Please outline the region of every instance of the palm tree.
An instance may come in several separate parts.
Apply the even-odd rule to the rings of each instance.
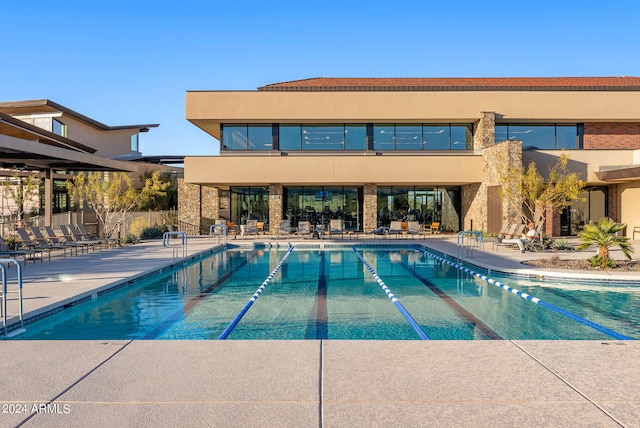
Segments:
[[[602,218],[596,223],[590,221],[578,235],[581,238],[582,242],[577,249],[585,249],[594,244],[598,247],[598,254],[589,260],[592,266],[597,266],[601,268],[615,267],[615,260],[609,259],[609,249],[614,246],[619,246],[625,256],[630,260],[633,249],[628,242],[628,238],[624,236],[616,236],[616,233],[625,228],[626,224],[617,223],[609,218]]]

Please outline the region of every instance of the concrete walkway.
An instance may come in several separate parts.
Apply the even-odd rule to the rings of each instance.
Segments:
[[[640,426],[640,346],[637,341],[184,341],[14,341],[0,341],[0,426],[84,427],[89,426],[249,426],[272,427],[503,426]],[[147,274],[176,263],[171,250],[154,241],[127,247],[24,265],[26,317],[35,316],[59,305]],[[488,246],[487,251],[475,251],[470,262],[499,269],[537,271],[519,264],[520,259],[541,256],[502,249],[495,253]],[[211,251],[216,242],[207,238],[189,239],[188,257]],[[428,245],[440,251],[456,251],[455,241],[446,236],[428,239]],[[620,277],[634,280],[633,274]]]

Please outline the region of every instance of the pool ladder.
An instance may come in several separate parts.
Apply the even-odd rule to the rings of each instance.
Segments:
[[[180,252],[182,253],[181,257],[186,259],[187,251],[187,236],[185,232],[179,231],[168,231],[163,234],[163,246],[167,247],[172,249],[172,257],[175,258],[180,257]],[[172,238],[180,238],[180,244],[172,243]]]
[[[16,259],[8,258],[2,258],[0,261],[0,269],[2,273],[2,303],[1,301],[0,311],[2,315],[3,323],[3,337],[6,339],[25,332],[23,316],[23,306],[22,283],[22,268],[20,263]],[[8,293],[18,293],[19,315],[20,327],[9,332],[8,332],[7,309],[7,301]],[[17,290],[9,291],[7,283],[7,267],[5,264],[10,265],[15,264],[17,268]]]
[[[227,238],[228,230],[226,224],[222,223],[220,224],[214,224],[210,226],[209,232],[209,236],[212,237],[212,236],[216,236],[217,240],[219,243],[220,231],[215,230],[217,229],[221,229],[222,236],[223,240],[223,244],[226,248],[227,242]]]

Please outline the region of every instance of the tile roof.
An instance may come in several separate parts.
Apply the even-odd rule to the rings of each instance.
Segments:
[[[258,88],[259,91],[640,91],[640,77],[563,77],[503,78],[326,78],[320,77],[279,83],[269,84]]]

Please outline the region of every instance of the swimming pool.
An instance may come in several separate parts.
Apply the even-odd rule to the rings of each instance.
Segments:
[[[435,340],[586,339],[608,340],[614,338],[608,331],[635,339],[640,338],[640,287],[629,285],[566,284],[493,276],[497,280],[547,303],[548,307],[533,302],[461,270],[424,247],[369,245],[316,247],[300,245],[291,251],[287,248],[243,247],[218,252],[180,268],[158,274],[64,310],[29,325],[23,339],[148,339],[152,340],[217,339],[247,305],[257,288],[263,283],[263,290],[228,335],[228,339],[279,339],[284,340],[323,339],[420,340],[420,329],[427,338]],[[393,302],[385,288],[392,293],[397,302]],[[563,313],[548,308],[559,308]]]

